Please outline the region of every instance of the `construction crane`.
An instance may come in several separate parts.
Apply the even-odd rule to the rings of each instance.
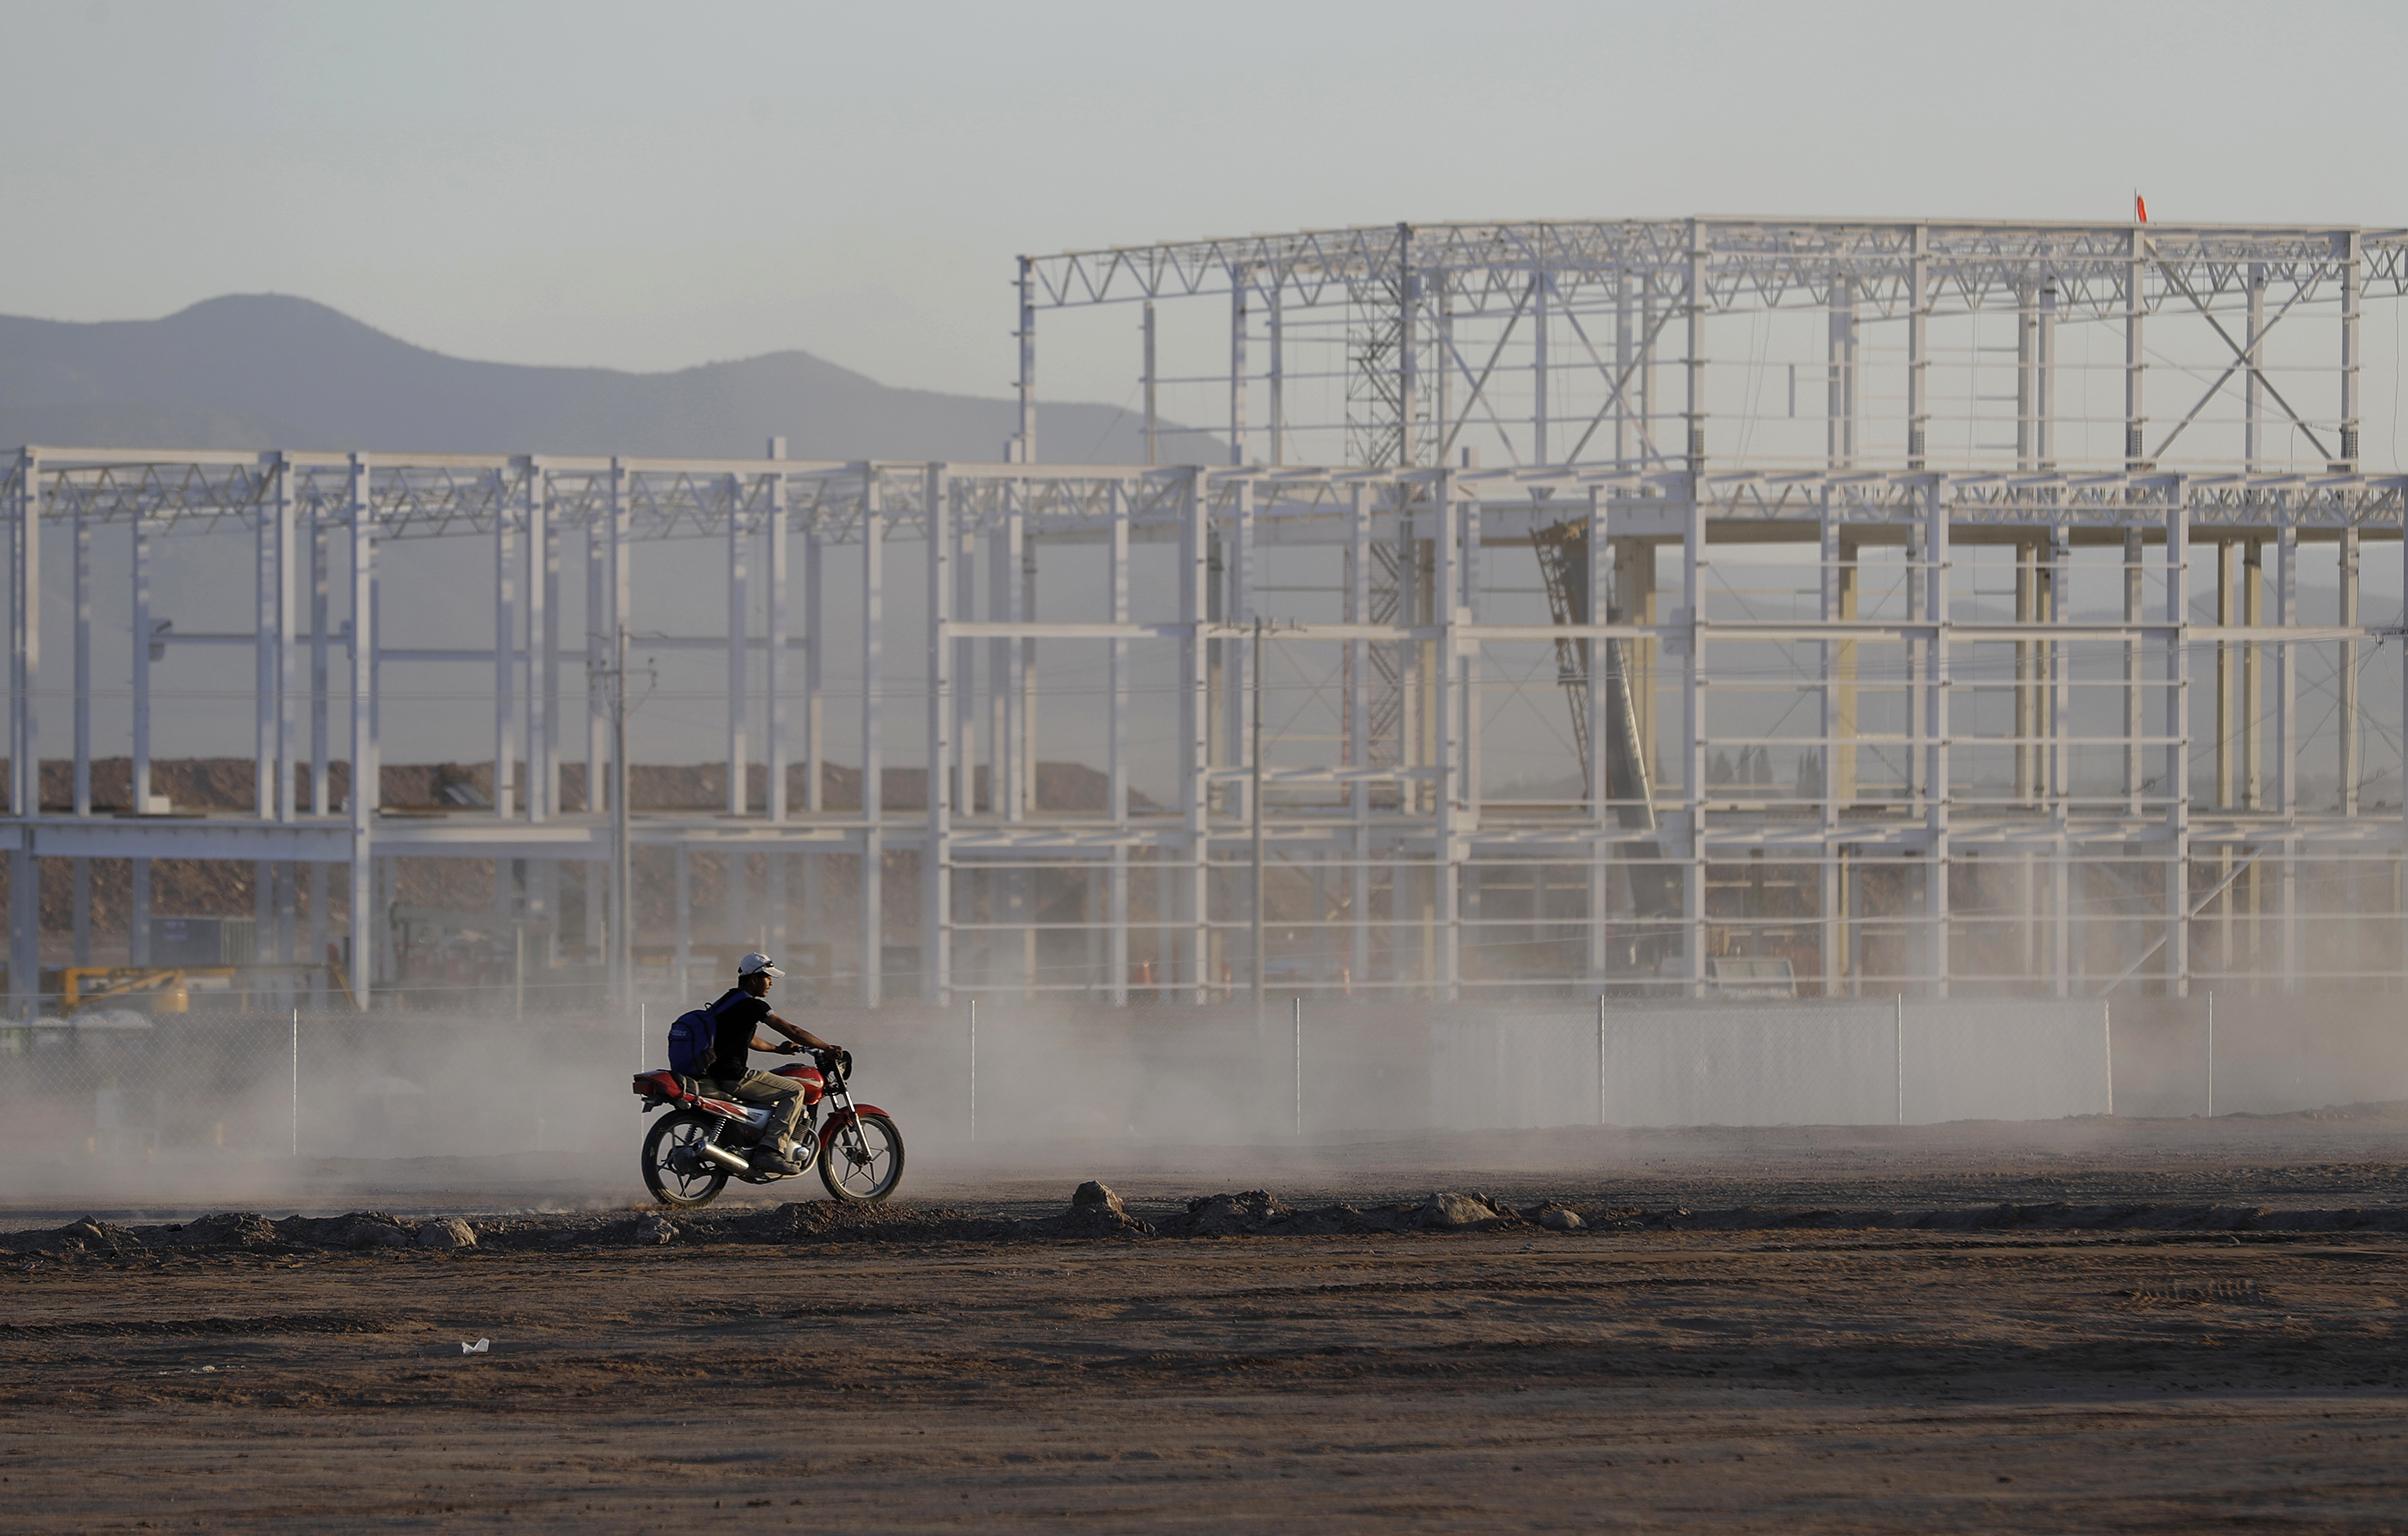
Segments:
[[[1650,769],[1642,750],[1629,681],[1631,673],[1627,641],[1615,639],[1604,642],[1606,668],[1602,702],[1612,729],[1602,732],[1606,745],[1606,794],[1620,822],[1650,831],[1657,829]],[[1531,540],[1555,625],[1588,625],[1592,609],[1586,524],[1566,520],[1534,531]],[[1598,730],[1590,717],[1586,646],[1581,640],[1562,634],[1555,639],[1559,682],[1566,695],[1585,796],[1592,777],[1591,762]]]

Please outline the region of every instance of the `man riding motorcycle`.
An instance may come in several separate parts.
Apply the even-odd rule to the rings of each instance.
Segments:
[[[709,1073],[715,1089],[724,1097],[768,1108],[773,1118],[754,1159],[776,1173],[800,1173],[793,1134],[804,1102],[801,1089],[791,1078],[748,1069],[748,1049],[790,1055],[806,1049],[847,1057],[847,1053],[774,1013],[765,999],[774,979],[785,974],[766,954],[753,951],[740,959],[736,985],[706,1009],[718,1025]],[[757,1030],[764,1024],[787,1038],[777,1044],[761,1038]]]

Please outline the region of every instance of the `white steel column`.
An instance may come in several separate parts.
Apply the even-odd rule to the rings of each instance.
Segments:
[[[1553,284],[1543,266],[1534,266],[1530,278],[1533,325],[1532,387],[1533,391],[1533,463],[1543,465],[1550,463],[1549,423],[1549,298]]]
[[[2143,637],[2139,626],[2145,618],[2142,562],[2145,552],[2142,534],[2136,529],[2126,530],[2122,543],[2122,613],[2126,628],[2124,655],[2124,726],[2126,738],[2124,781],[2128,813],[2136,818],[2141,814],[2146,774],[2144,750],[2140,743],[2144,732],[2144,674]]]
[[[2337,236],[2342,261],[2341,282],[2338,459],[2331,467],[2338,472],[2355,473],[2358,469],[2360,430],[2359,407],[2361,306],[2361,235],[2354,229]]]
[[[2171,850],[2167,878],[2168,964],[2169,989],[2177,995],[2188,996],[2191,967],[2189,947],[2190,783],[2190,625],[2187,596],[2188,528],[2187,484],[2183,476],[2168,476],[2165,542],[2166,578],[2165,606],[2167,667],[2165,768]],[[2230,966],[2229,954],[2218,957],[2220,966]]]
[[[1683,978],[1692,996],[1702,994],[1706,972],[1706,852],[1705,829],[1707,786],[1703,654],[1707,632],[1702,597],[1705,569],[1706,509],[1702,501],[1703,475],[1691,474],[1682,533],[1683,611],[1667,639],[1681,649],[1684,745],[1682,857],[1683,871]]]
[[[2060,293],[2055,273],[2044,273],[2041,278],[2036,323],[2032,385],[2032,456],[2034,467],[2046,470],[2054,466],[2055,335]]]
[[[73,754],[71,792],[72,813],[78,817],[92,815],[91,772],[91,632],[92,614],[90,526],[79,504],[72,518],[72,560],[71,589],[73,620],[72,668],[74,692]],[[76,859],[78,894],[76,917],[79,924],[86,921],[83,887],[88,877],[88,860]],[[87,957],[79,950],[78,963],[86,963]],[[84,933],[79,927],[79,946]]]
[[[583,807],[588,816],[604,810],[607,796],[609,739],[611,730],[610,695],[602,679],[616,652],[616,617],[611,605],[608,509],[601,517],[589,514],[585,529],[586,589],[583,652],[586,664],[587,719]]]
[[[1637,389],[1637,381],[1634,375],[1634,307],[1631,286],[1634,274],[1628,265],[1618,267],[1615,274],[1614,351],[1617,391],[1613,407],[1614,433],[1614,461],[1617,467],[1626,470],[1632,467],[1632,448],[1637,439],[1632,431],[1634,418],[1630,403]]]
[[[1820,948],[1824,996],[1839,996],[1838,980],[1846,968],[1846,930],[1840,917],[1842,872],[1836,843],[1842,802],[1840,763],[1842,727],[1840,680],[1842,642],[1827,640],[1818,645],[1820,674],[1818,734],[1822,742],[1823,764],[1821,818],[1824,844],[1820,861]],[[1823,489],[1818,542],[1819,611],[1823,624],[1836,625],[1843,616],[1843,566],[1840,527],[1832,513],[1830,487]]]
[[[1246,464],[1247,412],[1247,282],[1244,269],[1232,266],[1229,270],[1231,309],[1229,353],[1229,462],[1234,465]]]
[[[1437,911],[1433,914],[1438,950],[1434,981],[1440,998],[1451,1002],[1459,997],[1460,972],[1462,849],[1459,843],[1459,815],[1466,792],[1462,741],[1460,644],[1461,532],[1453,472],[1441,468],[1432,482],[1433,548],[1436,565],[1433,587],[1440,612],[1435,617],[1440,638],[1435,673],[1436,779],[1436,824],[1431,869]]]
[[[791,625],[789,581],[789,523],[786,480],[783,468],[776,468],[768,478],[766,504],[768,610],[764,673],[766,700],[766,811],[771,824],[783,824],[787,820],[789,739],[786,694],[790,672],[789,641]],[[773,893],[782,899],[786,854],[781,850],[770,855]],[[781,436],[768,439],[767,456],[776,464],[786,459],[787,440]],[[775,921],[784,923],[784,901],[774,899]]]
[[[1370,786],[1365,777],[1374,763],[1370,737],[1371,647],[1360,638],[1347,640],[1347,675],[1352,681],[1346,701],[1348,754],[1343,766],[1358,776],[1349,790],[1350,833],[1350,939],[1348,981],[1355,987],[1369,983],[1371,964],[1369,918],[1371,897]],[[1350,488],[1344,619],[1350,626],[1370,623],[1373,492],[1359,482]]]
[[[130,786],[132,814],[148,815],[151,801],[151,526],[148,519],[136,511],[130,531],[131,680],[132,696]],[[129,964],[144,965],[150,961],[149,930],[152,861],[139,857],[132,860],[128,956]]]
[[[1693,480],[1693,496],[1703,477],[1706,452],[1706,361],[1704,351],[1704,326],[1708,298],[1706,273],[1708,256],[1705,233],[1698,219],[1688,221],[1688,243],[1683,301],[1686,332],[1684,414],[1686,426],[1686,463]]]
[[[2043,642],[2048,693],[2048,742],[2043,789],[2056,832],[2053,848],[2053,993],[2060,998],[2072,995],[2071,867],[2069,861],[2071,838],[2072,759],[2068,741],[2071,725],[2071,670],[2068,648],[2054,638]],[[2070,525],[2060,520],[2050,528],[2043,620],[2054,626],[2067,621],[2072,575]]]
[[[2281,990],[2300,990],[2301,933],[2299,920],[2297,867],[2300,758],[2297,659],[2298,645],[2288,634],[2299,622],[2298,579],[2298,527],[2287,512],[2277,534],[2275,624],[2285,635],[2277,644],[2273,737],[2277,751],[2276,808],[2284,824],[2279,871]]]
[[[542,823],[551,815],[555,759],[553,745],[555,695],[552,668],[556,658],[557,638],[552,604],[556,596],[557,565],[550,526],[547,477],[541,461],[528,459],[524,508],[527,548],[525,651],[527,656],[526,819]],[[557,918],[547,905],[547,917]]]
[[[1269,362],[1267,374],[1268,397],[1269,462],[1275,466],[1285,463],[1284,338],[1284,279],[1275,268],[1268,298],[1267,324],[1268,330]]]
[[[1918,223],[1910,230],[1910,293],[1907,319],[1906,408],[1907,419],[1906,468],[1919,471],[1926,468],[1929,418],[1929,368],[1928,327],[1933,297],[1929,273],[1929,228]]]
[[[351,534],[349,595],[350,623],[350,780],[348,803],[350,834],[348,983],[355,1005],[364,1009],[369,1005],[376,913],[372,881],[374,816],[379,796],[380,754],[373,701],[375,534],[368,461],[356,454],[349,458],[347,516]]]
[[[1951,920],[1948,881],[1951,852],[1949,814],[1951,798],[1949,734],[1950,621],[1949,612],[1950,527],[1946,488],[1936,476],[1926,487],[1925,569],[1920,575],[1926,594],[1924,606],[1929,623],[1925,677],[1928,768],[1924,777],[1928,794],[1929,877],[1926,890],[1927,916],[1931,924],[1932,979],[1935,997],[1949,995]]]
[[[957,815],[977,813],[977,672],[978,640],[963,638],[956,641],[954,662],[955,690],[953,745],[957,780],[954,803]],[[977,618],[977,534],[974,518],[958,506],[954,520],[955,560],[954,616],[960,621]],[[990,785],[990,809],[994,794]]]
[[[519,518],[514,514],[503,473],[495,472],[496,513],[494,536],[495,605],[494,640],[495,684],[494,748],[492,774],[492,808],[497,818],[508,819],[515,815],[518,738],[515,695],[519,572],[517,548]]]
[[[2252,262],[2248,267],[2246,298],[2246,365],[2243,370],[2243,426],[2244,442],[2243,463],[2245,470],[2258,468],[2264,445],[2262,405],[2265,392],[2262,373],[2267,279],[2265,264]]]
[[[872,465],[865,461],[858,466],[862,484],[861,534],[864,554],[862,609],[863,665],[861,711],[862,737],[861,805],[863,818],[860,899],[860,962],[862,974],[861,1004],[874,1009],[882,1003],[883,928],[882,883],[884,850],[883,817],[882,675],[884,528],[877,479]]]
[[[2130,233],[2130,255],[2125,293],[2124,330],[2125,349],[2124,382],[2126,430],[2125,468],[2134,473],[2146,468],[2145,421],[2145,360],[2143,336],[2143,296],[2147,240],[2144,229],[2136,225]]]
[[[1019,257],[1017,285],[1018,317],[1016,336],[1018,347],[1018,368],[1016,384],[1017,428],[1014,444],[1015,461],[1024,464],[1034,462],[1037,451],[1036,437],[1037,417],[1035,390],[1035,289],[1032,259]]]
[[[1187,470],[1182,509],[1182,575],[1179,589],[1184,692],[1180,720],[1181,795],[1187,866],[1183,882],[1189,943],[1189,979],[1195,1003],[1207,1001],[1209,946],[1209,782],[1210,714],[1208,682],[1210,584],[1209,511],[1201,468]]]
[[[2357,817],[2360,807],[2359,782],[2361,767],[2359,644],[2354,638],[2344,640],[2340,645],[2337,759],[2339,782],[2338,808],[2344,816]],[[2361,550],[2358,530],[2353,527],[2340,531],[2338,555],[2339,605],[2338,622],[2344,630],[2355,630],[2361,625]]]
[[[803,709],[803,746],[807,772],[804,784],[804,811],[813,816],[824,811],[825,775],[823,760],[825,748],[823,697],[826,626],[824,622],[824,542],[815,517],[804,526],[805,671]],[[811,903],[816,859],[807,854],[804,860],[807,908]]]
[[[40,460],[30,449],[20,452],[13,522],[11,812],[20,818],[38,815],[40,802],[38,716],[35,695],[39,685],[40,618],[41,585],[39,544]],[[22,979],[12,970],[12,991],[23,984],[25,997],[31,997],[30,962]],[[25,871],[30,871],[33,861],[29,850],[20,853]]]
[[[152,652],[151,585],[153,532],[150,520],[137,511],[130,530],[131,676],[132,702],[131,739],[131,804],[134,815],[149,814],[152,789]]]
[[[951,744],[949,732],[953,717],[953,563],[956,553],[952,530],[951,488],[943,466],[932,464],[926,469],[923,495],[927,538],[926,832],[922,854],[923,900],[921,932],[923,996],[940,1007],[948,1002],[951,983]]]
[[[311,638],[310,667],[310,809],[313,816],[324,817],[331,813],[331,601],[330,527],[321,498],[314,498],[309,514]],[[313,866],[313,934],[322,922],[325,899],[324,864]],[[136,649],[146,649],[137,624]],[[313,963],[322,956],[313,951]],[[322,951],[322,934],[317,948]]]
[[[1827,362],[1826,409],[1827,466],[1834,469],[1852,468],[1856,459],[1858,368],[1855,305],[1851,281],[1844,275],[1832,278],[1826,349]]]
[[[744,516],[744,482],[732,473],[723,482],[727,503],[726,545],[728,602],[726,660],[727,712],[726,735],[726,814],[742,817],[749,805],[747,729],[750,703],[747,684],[750,592],[748,534]]]
[[[1128,679],[1127,642],[1121,635],[1130,622],[1130,491],[1127,483],[1116,481],[1110,486],[1111,508],[1107,555],[1108,617],[1116,632],[1108,647],[1107,744],[1107,810],[1114,828],[1107,887],[1107,995],[1115,1007],[1126,1004],[1129,968],[1129,802],[1126,693]]]
[[[534,690],[542,713],[542,746],[539,763],[530,770],[539,776],[545,816],[558,815],[562,809],[563,742],[569,730],[562,703],[563,669],[561,657],[561,630],[565,609],[562,590],[561,527],[550,515],[548,481],[541,492],[544,499],[544,537],[537,543],[542,555],[540,579],[543,620],[540,626],[542,685]]]
[[[1023,820],[1026,798],[1021,781],[1021,709],[1023,700],[1022,647],[1010,638],[994,638],[989,654],[990,758],[990,793],[1007,822]],[[990,615],[1004,624],[1026,623],[1030,616],[1022,613],[1019,576],[1025,554],[1024,487],[1007,487],[1002,521],[989,538]]]
[[[1142,305],[1142,369],[1141,386],[1142,398],[1144,462],[1149,466],[1159,464],[1158,436],[1159,422],[1157,403],[1157,326],[1154,301],[1148,298]]]
[[[1611,706],[1607,685],[1608,669],[1614,666],[1614,642],[1591,635],[1583,643],[1585,705],[1589,728],[1586,794],[1589,804],[1588,890],[1585,974],[1596,987],[1606,986],[1609,958],[1607,940],[1615,818],[1611,798],[1609,738],[1618,731],[1621,714]],[[1581,558],[1585,561],[1586,612],[1578,616],[1592,627],[1610,622],[1612,585],[1609,504],[1606,493],[1593,485],[1589,490]]]

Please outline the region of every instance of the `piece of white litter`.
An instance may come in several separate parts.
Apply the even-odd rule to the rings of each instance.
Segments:
[[[481,1337],[472,1343],[463,1342],[461,1346],[464,1355],[469,1354],[480,1354],[488,1352],[491,1340],[485,1337]]]

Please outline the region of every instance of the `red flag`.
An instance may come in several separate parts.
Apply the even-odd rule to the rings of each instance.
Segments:
[[[2133,199],[2135,219],[2136,223],[2145,224],[2149,221],[2144,198],[2135,190]]]

